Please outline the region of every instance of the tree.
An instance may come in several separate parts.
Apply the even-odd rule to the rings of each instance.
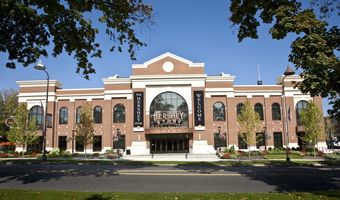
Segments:
[[[249,101],[247,100],[242,108],[240,113],[237,117],[237,121],[239,125],[239,137],[247,144],[248,148],[248,157],[250,157],[250,145],[254,143],[257,130],[259,130],[260,126],[260,122],[259,113],[255,112]]]
[[[5,134],[9,131],[9,127],[5,124],[5,120],[16,114],[16,110],[18,105],[18,100],[17,96],[18,92],[12,89],[8,89],[10,90],[4,90],[0,91],[0,135],[3,140],[4,137],[5,139],[7,134]]]
[[[23,146],[23,148],[22,155],[23,155],[25,150],[28,144],[29,145],[34,143],[37,141],[39,137],[37,133],[39,128],[36,124],[36,119],[30,119],[30,114],[26,104],[20,104],[18,107],[15,117],[15,119],[12,127],[11,127],[7,137],[9,141]]]
[[[340,132],[340,123],[339,123],[334,119],[332,119],[327,116],[328,117],[324,117],[325,131],[326,136],[327,134],[327,139],[331,142],[333,139],[334,133]]]
[[[314,157],[316,156],[315,151],[315,150],[314,146],[318,144],[316,143],[322,139],[325,139],[325,133],[323,125],[323,116],[321,111],[318,107],[314,102],[310,101],[307,107],[301,111],[301,121],[304,127],[305,134],[299,137],[304,143],[308,144],[313,147],[314,151]]]
[[[284,39],[290,32],[298,35],[291,45],[292,50],[289,56],[289,61],[295,64],[296,69],[302,69],[301,75],[304,80],[296,86],[304,93],[308,93],[314,96],[328,97],[330,104],[334,108],[327,110],[331,117],[340,119],[340,66],[339,57],[337,57],[335,52],[340,50],[340,30],[337,26],[329,27],[327,22],[323,21],[325,15],[329,15],[329,13],[335,9],[339,9],[340,6],[331,6],[338,2],[331,0],[327,0],[317,3],[318,1],[312,0],[312,4],[321,10],[316,12],[313,8],[303,9],[301,3],[294,0],[283,0],[279,1],[273,0],[264,0],[250,1],[232,0],[230,8],[231,14],[230,21],[239,28],[237,37],[240,43],[244,38],[250,38],[257,39],[258,35],[257,30],[260,25],[259,18],[265,23],[272,26],[269,31],[272,38],[277,40]],[[321,19],[316,16],[319,11],[321,14]]]
[[[85,158],[86,156],[86,146],[93,143],[94,130],[94,126],[93,113],[92,107],[89,103],[85,103],[87,104],[84,104],[82,109],[80,113],[80,120],[78,124],[76,126],[76,130],[78,141],[79,142],[84,145],[85,151]]]
[[[21,63],[26,67],[35,62],[42,56],[48,57],[47,47],[52,43],[54,44],[51,54],[55,57],[65,51],[69,55],[73,55],[77,62],[76,73],[81,71],[83,76],[89,80],[89,74],[96,72],[92,64],[89,60],[90,57],[96,57],[100,58],[102,52],[99,45],[95,39],[99,32],[99,26],[106,25],[105,32],[113,43],[110,51],[117,49],[121,53],[122,47],[127,46],[131,59],[135,59],[135,52],[138,48],[147,45],[136,37],[135,30],[136,25],[149,25],[153,24],[152,17],[152,7],[143,3],[142,0],[90,0],[86,1],[66,0],[61,2],[58,0],[51,1],[21,0],[2,0],[0,3],[0,51],[8,54],[9,63],[8,61],[5,67],[12,68],[17,68],[15,62]],[[91,18],[87,17],[89,12],[95,13],[97,17],[94,24]]]

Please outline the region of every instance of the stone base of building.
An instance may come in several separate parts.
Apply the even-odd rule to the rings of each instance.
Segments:
[[[147,144],[146,141],[140,141],[136,142],[132,142],[132,143],[131,147],[128,147],[127,150],[130,150],[131,155],[141,155],[150,154],[150,150],[147,148]]]
[[[193,141],[193,144],[191,153],[196,154],[215,154],[216,152],[216,151],[213,146],[214,145],[208,145],[208,142],[205,140],[200,140],[198,141]]]
[[[288,143],[288,147],[291,149],[292,148],[298,148],[299,147],[298,143]]]

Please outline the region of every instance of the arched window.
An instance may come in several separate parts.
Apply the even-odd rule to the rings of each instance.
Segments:
[[[36,120],[36,124],[38,125],[42,125],[43,123],[43,110],[41,106],[33,106],[30,110],[30,119],[32,119]]]
[[[61,109],[60,107],[59,114],[59,124],[67,124],[68,122],[68,109],[66,107],[62,107]]]
[[[188,107],[186,102],[183,97],[176,93],[172,92],[164,92],[155,97],[152,102],[150,106],[150,128],[173,127],[189,127],[188,114]]]
[[[83,108],[81,106],[77,108],[76,111],[76,123],[79,124],[80,122],[80,116]]]
[[[213,120],[216,121],[225,121],[225,107],[223,103],[221,102],[216,102],[213,106]]]
[[[263,107],[262,104],[258,103],[256,104],[255,104],[254,108],[255,112],[257,112],[259,116],[260,121],[261,120],[265,120],[264,119]]]
[[[239,103],[237,106],[237,115],[238,117],[241,113],[242,107],[243,109],[244,105],[243,103]]]
[[[96,106],[93,110],[93,113],[94,123],[102,123],[102,108],[100,106]]]
[[[272,120],[281,120],[281,112],[280,105],[277,103],[273,103],[272,106]]]
[[[301,111],[306,108],[307,108],[307,107],[309,103],[307,101],[303,100],[299,101],[296,105],[296,119],[298,124],[301,125],[301,118],[300,120]]]
[[[126,114],[124,105],[120,104],[118,104],[114,106],[113,111],[113,123],[125,123],[125,116]]]

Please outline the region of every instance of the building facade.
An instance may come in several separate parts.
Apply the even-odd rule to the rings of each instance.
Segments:
[[[259,149],[263,146],[280,148],[287,145],[291,148],[301,145],[298,135],[303,133],[303,128],[299,122],[299,113],[312,99],[322,110],[322,99],[318,97],[312,97],[301,92],[293,86],[302,79],[298,76],[280,77],[277,85],[234,85],[235,76],[222,73],[216,76],[205,75],[204,63],[195,63],[170,53],[165,53],[142,64],[132,64],[132,75],[127,78],[120,77],[116,75],[103,79],[104,88],[72,89],[62,89],[62,84],[56,80],[50,81],[48,103],[48,118],[46,140],[47,151],[56,147],[73,152],[83,152],[85,147],[87,152],[104,152],[108,149],[116,148],[125,149],[126,154],[139,154],[185,152],[199,154],[215,153],[218,147],[233,146],[239,149],[246,148],[244,143],[238,136],[239,128],[237,122],[237,115],[246,100],[249,100],[260,117],[263,130],[259,130],[257,143],[251,144],[251,149]],[[19,88],[19,103],[26,103],[31,112],[37,119],[42,119],[46,93],[46,81],[17,81]],[[76,140],[75,126],[79,119],[79,114],[85,102],[92,104],[95,124],[95,133],[93,144],[84,147]],[[285,132],[283,100],[286,102],[288,128]],[[41,144],[31,148],[41,148]],[[281,91],[284,87],[284,99]],[[40,125],[43,120],[37,120]],[[327,146],[322,142],[320,146]]]

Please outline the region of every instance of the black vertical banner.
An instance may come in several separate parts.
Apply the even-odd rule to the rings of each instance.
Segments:
[[[144,115],[144,103],[143,92],[135,92],[134,95],[134,127],[143,127]]]
[[[202,91],[194,91],[194,112],[195,122],[195,126],[200,126],[198,125],[205,126],[204,108],[204,92]]]

